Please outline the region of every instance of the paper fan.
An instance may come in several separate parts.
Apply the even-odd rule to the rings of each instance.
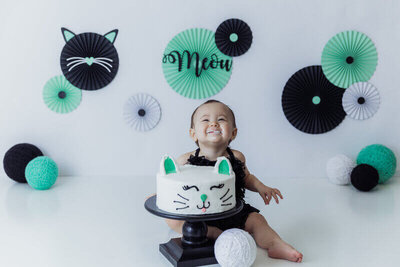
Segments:
[[[287,82],[284,88],[282,96],[282,105],[284,113],[289,122],[297,129],[306,133],[315,134],[323,133],[331,130],[340,124],[346,114],[343,109],[342,104],[342,97],[345,89],[337,87],[328,81],[324,75],[321,66],[309,66],[297,71]]]
[[[119,65],[119,61],[118,54],[113,44],[119,30],[114,30],[108,33],[103,36],[92,32],[87,33],[83,33],[76,35],[70,31],[62,27],[62,32],[66,43],[61,53],[60,62],[62,71],[67,80],[72,84],[77,87],[84,90],[97,90],[106,86],[113,80],[117,73]]]
[[[151,96],[143,93],[139,93],[129,98],[125,104],[123,109],[123,113],[125,121],[132,127],[139,131],[147,131],[153,129],[157,125],[160,120],[161,116],[161,109],[159,104],[157,100]]]
[[[361,120],[367,119],[373,116],[377,111],[379,107],[380,103],[380,96],[378,91],[376,87],[369,83],[365,82],[360,82],[352,85],[345,91],[342,101],[344,110],[350,117],[354,119]]]
[[[231,56],[239,56],[245,53],[251,47],[253,37],[252,32],[249,26],[243,21],[239,19],[228,19],[219,25],[216,31],[215,36],[215,41],[217,46],[220,51],[226,55]]]
[[[183,96],[194,99],[203,99],[217,94],[227,83],[231,75],[232,65],[232,58],[221,53],[218,49],[215,43],[215,37],[213,32],[209,30],[197,28],[193,28],[182,32],[176,35],[168,44],[164,52],[162,64],[164,75],[168,83],[175,91]]]
[[[81,90],[72,85],[63,75],[59,75],[52,78],[46,83],[43,89],[43,99],[46,105],[53,111],[60,113],[68,113],[72,111],[78,107],[81,101],[82,95]]]
[[[325,46],[323,50],[321,62],[322,64],[323,72],[330,82],[339,87],[346,88],[352,84],[358,82],[365,82],[369,80],[375,71],[377,63],[377,52],[375,46],[369,37],[357,31],[346,31],[338,34],[331,38]]]

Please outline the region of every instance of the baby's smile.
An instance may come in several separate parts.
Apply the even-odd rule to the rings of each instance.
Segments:
[[[223,132],[219,130],[218,130],[208,129],[206,133],[209,134],[219,135]]]

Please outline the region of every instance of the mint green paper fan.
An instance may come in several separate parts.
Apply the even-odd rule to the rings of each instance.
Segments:
[[[330,39],[323,49],[321,61],[323,71],[328,80],[335,85],[342,88],[347,88],[352,84],[358,82],[366,82],[371,78],[376,69],[378,57],[376,49],[374,44],[369,37],[362,33],[355,31],[345,31],[336,35]]]
[[[58,113],[68,113],[72,111],[78,107],[81,101],[82,95],[81,90],[74,86],[62,75],[51,78],[46,84],[43,89],[43,99],[48,108]]]
[[[226,85],[231,76],[232,66],[232,57],[226,55],[219,51],[215,43],[215,33],[209,30],[198,28],[192,28],[184,31],[176,35],[168,44],[164,52],[162,64],[164,75],[168,83],[176,92],[185,97],[193,99],[203,99],[214,95],[221,91]]]

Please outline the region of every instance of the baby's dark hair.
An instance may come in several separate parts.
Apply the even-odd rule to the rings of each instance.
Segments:
[[[219,103],[225,105],[231,113],[233,118],[233,127],[236,128],[236,125],[235,116],[233,112],[229,106],[220,101],[211,99],[203,103],[196,108],[192,114],[191,119],[191,124],[190,128],[193,128],[194,126],[194,121],[193,123],[194,116],[198,109],[202,106],[206,104],[213,103]]]

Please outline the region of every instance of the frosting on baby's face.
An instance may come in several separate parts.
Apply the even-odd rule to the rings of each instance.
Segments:
[[[237,129],[233,126],[233,117],[232,113],[227,106],[222,103],[214,102],[205,104],[199,107],[194,115],[193,120],[193,128],[190,129],[190,134],[193,140],[198,143],[202,145],[217,144],[224,144],[228,145],[236,136]]]

